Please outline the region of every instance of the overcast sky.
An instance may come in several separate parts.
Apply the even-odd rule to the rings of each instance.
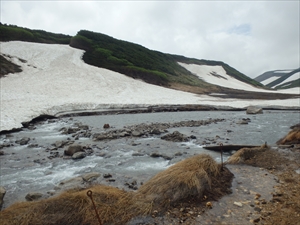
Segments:
[[[300,67],[300,48],[299,44],[300,36],[299,12],[300,8],[299,0],[289,1],[285,0],[279,1],[188,1],[82,1],[25,1],[1,0],[1,23],[12,24],[32,29],[40,29],[51,32],[75,35],[79,30],[84,29],[106,34],[115,38],[137,43],[153,50],[196,58],[223,61],[248,76],[253,78],[268,70],[285,69],[294,69]]]

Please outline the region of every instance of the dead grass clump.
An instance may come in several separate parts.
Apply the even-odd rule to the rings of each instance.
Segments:
[[[259,147],[249,148],[243,148],[239,150],[231,156],[229,158],[226,163],[231,164],[233,164],[244,163],[245,161],[258,156],[258,154],[259,154],[269,149],[269,147],[265,144]]]
[[[297,127],[296,125],[292,127],[294,129],[292,130],[283,138],[278,141],[277,142],[278,145],[285,145],[296,144],[300,144],[300,128],[299,124]]]
[[[0,212],[1,222],[2,225],[27,225],[31,224],[40,225],[48,225],[52,224],[59,225],[99,225],[91,200],[86,194],[87,190],[81,191],[70,191],[63,193],[59,196],[36,202],[27,202],[15,204]],[[124,224],[132,218],[138,215],[144,215],[151,206],[140,202],[133,202],[132,194],[113,187],[99,185],[91,188],[94,201],[99,215],[103,224]]]
[[[167,209],[170,203],[186,200],[191,197],[202,197],[203,192],[210,189],[212,179],[220,176],[220,166],[208,155],[198,155],[182,161],[172,166],[168,169],[158,174],[142,186],[136,193],[132,192],[127,192],[114,187],[99,185],[91,187],[87,190],[69,190],[55,197],[34,202],[16,203],[0,212],[1,225],[54,225],[98,225],[99,223],[91,200],[87,195],[87,191],[91,189],[94,202],[101,220],[102,224],[112,224],[121,225],[126,223],[135,217],[149,214],[153,211],[153,207],[160,209]]]
[[[161,207],[166,208],[171,204],[194,196],[201,197],[203,194],[203,192],[211,187],[211,176],[217,176],[220,172],[220,165],[217,164],[211,156],[205,154],[201,154],[184,160],[172,166],[166,170],[159,173],[152,178],[142,186],[140,188],[137,193],[137,197],[143,198],[147,201],[154,203],[155,207]]]

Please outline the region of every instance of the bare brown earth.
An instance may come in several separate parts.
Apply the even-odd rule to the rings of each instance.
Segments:
[[[214,93],[217,93],[216,97],[223,98],[227,98],[248,99],[265,99],[269,100],[280,99],[299,98],[300,94],[289,94],[275,93],[257,92],[253,92],[234,89],[232,89],[224,87],[212,85],[208,88],[209,87],[202,88],[204,87],[193,86],[177,83],[171,83],[170,88],[177,90],[184,91],[197,94],[207,94],[213,96],[214,96]]]
[[[148,223],[131,223],[134,224],[206,224],[245,224],[272,225],[276,224],[281,225],[300,225],[300,144],[292,146],[282,146],[278,148],[272,148],[262,152],[244,161],[243,164],[254,167],[258,167],[277,177],[277,185],[271,193],[273,197],[270,201],[260,198],[260,194],[253,195],[253,201],[255,198],[255,210],[258,211],[254,219],[242,218],[233,222],[229,222],[221,218],[217,220],[213,218],[199,221],[199,217],[209,211],[220,198],[231,193],[230,187],[231,183],[231,172],[225,167],[223,173],[218,180],[212,181],[213,185],[211,191],[205,193],[205,197],[201,199],[188,199],[181,203],[174,205],[167,211],[163,217],[157,218]],[[250,173],[245,179],[250,179],[253,174]],[[237,215],[244,216],[248,212],[241,213]],[[155,219],[155,212],[151,215]],[[263,176],[261,182],[264,183]],[[239,221],[248,221],[246,223]]]

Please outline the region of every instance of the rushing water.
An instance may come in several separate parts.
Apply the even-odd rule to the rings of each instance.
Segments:
[[[53,122],[47,122],[37,125],[35,130],[24,129],[20,132],[0,136],[0,144],[11,143],[12,146],[1,149],[5,154],[0,156],[1,164],[1,174],[0,183],[7,191],[4,201],[4,208],[18,200],[24,200],[25,195],[29,192],[39,192],[43,193],[54,190],[61,181],[92,172],[96,172],[102,174],[95,182],[125,188],[123,183],[135,180],[139,183],[144,182],[158,172],[165,169],[174,163],[195,154],[204,153],[212,155],[216,160],[220,162],[220,154],[203,149],[203,143],[214,144],[221,142],[228,144],[260,145],[266,142],[271,145],[275,145],[276,141],[284,136],[289,130],[290,126],[300,122],[298,111],[266,111],[262,114],[256,115],[247,115],[243,112],[232,112],[206,111],[204,112],[178,112],[111,115],[75,117],[71,120],[67,118]],[[198,138],[186,143],[177,143],[161,140],[159,135],[150,137],[124,138],[108,141],[101,141],[95,142],[87,138],[81,138],[75,142],[80,144],[93,146],[94,153],[80,160],[63,159],[63,148],[58,150],[60,157],[51,159],[48,158],[52,151],[44,151],[58,141],[75,139],[70,135],[61,135],[60,129],[78,122],[89,126],[93,132],[103,132],[103,124],[108,123],[113,129],[140,123],[175,122],[190,120],[205,120],[210,118],[224,118],[225,122],[214,123],[199,127],[185,127],[168,129],[169,133],[177,130],[189,136],[193,135]],[[19,145],[14,142],[23,137],[28,137],[32,140],[27,145]],[[110,173],[116,182],[109,182],[101,176]],[[236,124],[245,117],[251,120],[247,125]],[[150,158],[152,152],[158,152],[166,157]]]

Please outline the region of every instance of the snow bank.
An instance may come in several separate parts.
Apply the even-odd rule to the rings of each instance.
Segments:
[[[178,91],[149,84],[142,81],[133,79],[118,73],[104,69],[91,66],[84,63],[81,59],[83,52],[82,50],[74,49],[67,45],[53,45],[15,41],[9,42],[1,43],[1,53],[10,55],[14,57],[13,61],[23,67],[22,73],[10,74],[1,79],[1,122],[0,130],[8,130],[21,127],[21,122],[28,121],[42,114],[54,115],[63,111],[80,110],[91,110],[115,107],[143,106],[165,104],[192,104],[215,105],[238,107],[244,107],[255,104],[268,105],[295,106],[299,106],[299,99],[267,101],[242,101],[234,99],[224,99]],[[26,61],[25,63],[19,60],[18,57]]]
[[[277,93],[277,91],[273,91],[261,89],[240,81],[228,75],[222,66],[214,66],[202,65],[192,64],[178,63],[182,66],[200,78],[208,83],[214,84],[216,85],[234,89],[249,91],[256,92],[264,92]],[[299,88],[291,90],[287,89],[279,92],[284,93],[286,93],[299,94],[300,88]],[[275,80],[279,78],[279,77],[275,78],[273,77],[271,78]]]
[[[282,82],[276,85],[276,87],[285,83],[299,79],[300,79],[300,72],[298,72],[294,74]]]

